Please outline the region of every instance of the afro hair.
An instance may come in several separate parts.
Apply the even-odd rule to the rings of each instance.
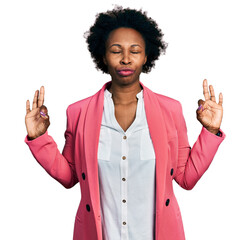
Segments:
[[[163,34],[159,28],[157,24],[152,18],[148,17],[146,12],[142,12],[142,10],[138,10],[116,6],[113,10],[102,13],[97,14],[95,22],[88,32],[85,33],[86,40],[88,47],[97,69],[102,71],[104,73],[108,73],[108,69],[103,60],[106,50],[105,45],[110,33],[114,30],[121,27],[125,27],[134,29],[140,33],[144,39],[146,47],[145,52],[146,52],[147,60],[145,64],[143,65],[142,72],[147,73],[151,71],[151,68],[155,66],[155,61],[159,58],[160,54],[165,53],[168,44],[162,40]]]

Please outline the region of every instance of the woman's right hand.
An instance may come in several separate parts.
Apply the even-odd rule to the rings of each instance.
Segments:
[[[40,89],[40,93],[39,95],[39,90],[36,90],[34,97],[32,106],[32,110],[30,110],[30,103],[28,99],[26,102],[26,111],[25,122],[29,140],[32,140],[40,136],[46,132],[50,124],[47,107],[43,105],[44,101],[44,89],[43,85]],[[44,117],[42,113],[46,114],[44,115]]]

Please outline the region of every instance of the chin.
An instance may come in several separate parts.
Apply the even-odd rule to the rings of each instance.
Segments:
[[[116,83],[124,85],[128,85],[132,84],[136,82],[139,82],[139,77],[138,75],[134,75],[134,74],[130,76],[123,76],[117,75],[119,76],[112,77],[112,81],[116,82]]]

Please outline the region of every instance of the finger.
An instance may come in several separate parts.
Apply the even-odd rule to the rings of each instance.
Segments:
[[[40,117],[44,119],[48,119],[50,117],[42,112],[40,112]]]
[[[212,101],[214,101],[215,103],[216,100],[213,86],[211,85],[209,86],[210,96],[212,97],[210,97]]]
[[[43,105],[44,101],[44,97],[45,91],[44,86],[41,86],[40,91],[38,102],[38,107],[41,107]]]
[[[50,116],[48,116],[48,111],[46,106],[44,105],[42,105],[40,109],[40,115],[42,118],[46,119]]]
[[[201,99],[199,99],[198,104],[199,108],[198,106],[197,112],[202,112],[204,109],[204,104],[205,102]]]
[[[28,99],[26,102],[26,114],[27,114],[31,111],[30,108],[30,103]]]
[[[43,104],[40,108],[40,111],[45,112],[43,113],[48,114],[48,110],[46,106],[44,105]]]
[[[223,96],[221,92],[219,95],[219,100],[218,104],[222,106],[223,102]]]
[[[31,118],[33,118],[37,120],[40,118],[39,108],[35,108],[37,109],[33,109],[32,111],[29,111],[29,115],[28,117],[26,113],[26,117]]]
[[[198,100],[198,105],[201,106],[199,105],[204,105],[205,101],[204,101],[201,99]]]
[[[36,90],[34,95],[32,107],[32,110],[36,108],[37,108],[37,102],[38,92],[40,91]]]
[[[207,80],[205,79],[204,78],[203,85],[203,92],[205,99],[205,100],[209,100],[210,98],[210,96],[208,90]]]

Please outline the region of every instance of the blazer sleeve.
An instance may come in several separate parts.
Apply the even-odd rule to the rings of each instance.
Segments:
[[[72,129],[72,124],[70,120],[69,113],[69,106],[66,111],[67,115],[67,128],[64,135],[65,137],[65,144],[61,155],[60,150],[59,152],[57,145],[53,139],[48,133],[47,130],[44,134],[33,140],[28,140],[28,136],[26,136],[24,141],[27,144],[36,160],[46,171],[49,175],[55,179],[60,183],[66,188],[70,188],[74,186],[78,181],[75,165],[74,156],[74,139]]]
[[[178,146],[178,155],[177,170],[174,179],[179,185],[185,189],[190,190],[194,187],[197,182],[208,168],[212,161],[219,146],[224,139],[226,134],[221,130],[222,135],[218,136],[210,132],[205,128],[203,126],[197,140],[194,144],[192,148],[189,145],[188,141],[186,124],[183,116],[181,104],[179,102],[179,109],[177,118],[175,121],[177,122]]]

